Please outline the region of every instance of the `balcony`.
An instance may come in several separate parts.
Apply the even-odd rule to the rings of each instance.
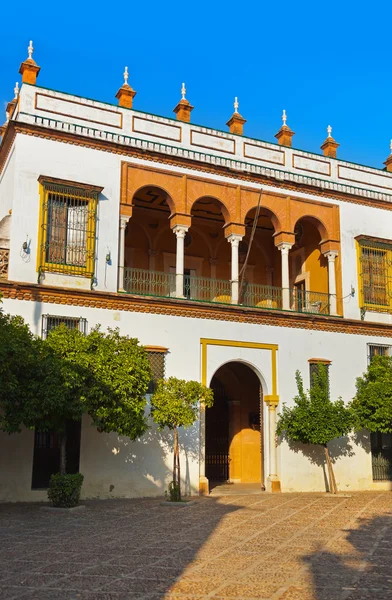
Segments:
[[[244,283],[240,291],[238,305],[243,306],[262,309],[283,310],[285,295],[289,303],[289,310],[300,313],[321,314],[326,316],[330,314],[330,308],[329,295],[325,293],[306,291],[295,288],[288,290],[273,286],[249,283]],[[132,295],[167,298],[176,297],[176,274],[136,268],[124,268],[124,291]],[[195,276],[184,275],[183,299],[201,302],[220,304],[233,304],[231,298],[231,281]]]

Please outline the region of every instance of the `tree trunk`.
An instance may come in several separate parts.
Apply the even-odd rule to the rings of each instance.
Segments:
[[[328,470],[329,478],[329,482],[330,492],[334,494],[338,493],[337,487],[332,464],[327,444],[324,444],[324,449]]]
[[[66,474],[66,443],[67,439],[66,432],[64,429],[64,431],[60,436],[60,474],[63,474],[62,475]]]

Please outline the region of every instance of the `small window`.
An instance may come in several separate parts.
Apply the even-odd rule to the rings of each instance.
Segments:
[[[330,382],[329,380],[330,376],[329,369],[330,365],[330,361],[318,359],[309,359],[309,370],[310,386],[311,389],[316,375],[317,377],[319,366],[322,365],[326,368],[327,374],[327,378],[328,394],[329,396]]]
[[[152,372],[152,377],[148,388],[147,393],[150,394],[154,393],[158,380],[165,378],[165,360],[167,349],[156,350],[146,347],[148,354],[149,359]]]
[[[32,478],[32,489],[44,489],[48,487],[51,475],[59,472],[60,468],[60,453],[59,436],[54,432],[42,432],[35,430]],[[66,471],[71,474],[79,472],[80,452],[81,426],[81,421],[76,421],[68,420],[66,424],[66,453],[67,457],[66,466]]]
[[[375,432],[371,434],[372,467],[373,479],[375,481],[392,481],[392,434],[386,434],[379,432]]]
[[[87,323],[86,319],[82,318],[68,317],[63,316],[47,315],[42,315],[42,331],[41,335],[43,339],[46,339],[51,330],[63,324],[70,329],[78,329],[85,335],[87,332]]]
[[[86,275],[92,277],[94,273],[95,251],[96,219],[98,196],[101,188],[79,184],[73,184],[59,180],[54,181],[48,178],[43,177],[39,179],[41,186],[40,239],[38,262],[38,271],[47,271]]]
[[[380,312],[392,312],[392,298],[391,294],[392,286],[392,272],[391,268],[392,248],[392,241],[362,238],[358,240],[359,277],[360,281],[360,306],[363,311],[368,310]]]
[[[371,359],[375,356],[391,356],[391,346],[385,345],[372,344],[368,344],[368,363],[370,363]]]

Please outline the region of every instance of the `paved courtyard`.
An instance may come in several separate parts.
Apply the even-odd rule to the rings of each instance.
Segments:
[[[44,512],[36,505],[0,505],[0,600],[115,600],[136,599],[155,600],[256,599],[287,600],[347,600],[392,599],[392,493],[360,493],[349,497],[329,498],[320,494],[261,494],[216,496],[197,499],[193,505],[183,508],[163,507],[158,499],[95,501],[87,502],[87,511],[67,515]]]

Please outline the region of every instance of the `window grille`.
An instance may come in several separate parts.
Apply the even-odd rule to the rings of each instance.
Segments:
[[[92,277],[94,273],[96,218],[98,194],[97,189],[89,190],[41,179],[41,201],[39,267],[39,271],[63,272],[73,274],[82,274]]]
[[[63,324],[70,329],[79,329],[85,336],[87,333],[87,320],[84,318],[78,318],[62,316],[47,315],[42,315],[42,330],[41,335],[43,339],[46,339],[51,330]]]
[[[380,432],[371,433],[372,472],[374,481],[392,481],[392,434],[385,434]]]
[[[311,389],[314,384],[314,379],[318,374],[320,365],[322,365],[326,368],[327,376],[327,389],[328,395],[329,397],[330,385],[330,373],[329,371],[330,363],[326,361],[327,362],[323,362],[319,360],[317,361],[309,361],[309,369],[310,383],[310,387]]]
[[[389,312],[392,307],[392,244],[366,240],[359,242],[359,267],[361,308],[367,309],[379,312]]]
[[[150,381],[147,393],[150,394],[154,393],[159,379],[163,379],[165,376],[165,352],[148,351],[148,356],[152,372],[152,377]]]
[[[369,344],[368,345],[368,363],[371,363],[370,362],[373,357],[374,356],[378,355],[383,356],[390,356],[391,354],[391,346],[387,345]]]

